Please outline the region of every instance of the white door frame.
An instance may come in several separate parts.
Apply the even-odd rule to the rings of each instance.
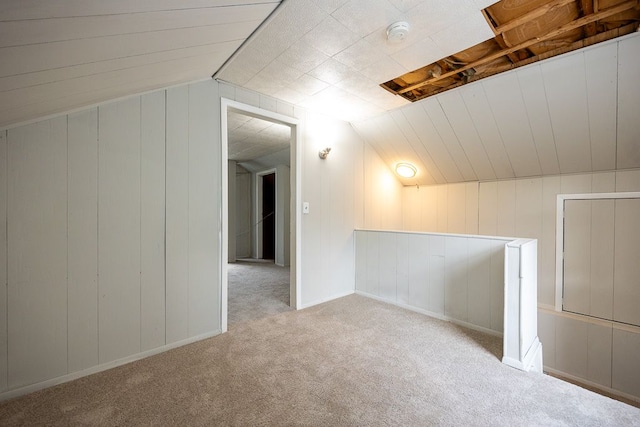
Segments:
[[[275,252],[274,257],[278,252],[278,241],[277,237],[280,230],[278,230],[277,218],[278,212],[277,208],[278,204],[278,199],[277,184],[278,176],[276,168],[270,169],[256,173],[255,188],[255,200],[254,205],[256,222],[255,237],[256,258],[260,259],[263,257],[262,234],[263,221],[262,214],[262,203],[263,185],[262,178],[266,175],[275,174],[275,204],[274,213],[275,235],[276,236],[275,243]]]
[[[222,179],[222,203],[220,215],[221,224],[220,271],[221,290],[220,294],[221,308],[221,332],[227,332],[228,310],[228,205],[228,124],[227,119],[228,111],[235,111],[250,116],[289,126],[291,130],[291,187],[291,217],[290,264],[291,268],[290,285],[290,306],[297,310],[301,305],[301,220],[302,216],[301,191],[302,171],[301,128],[299,119],[290,117],[221,97],[221,135]]]

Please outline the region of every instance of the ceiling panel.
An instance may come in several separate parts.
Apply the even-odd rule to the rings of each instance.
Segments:
[[[545,62],[540,65],[543,76],[551,121],[553,128],[561,173],[587,172],[592,170],[586,85],[584,55],[580,52],[565,56],[561,61],[554,59]]]
[[[541,70],[538,65],[532,65],[534,66],[521,68],[516,71],[531,130],[539,160],[542,173],[548,175],[555,174],[559,174],[560,170],[553,131],[550,118],[547,99]]]
[[[516,73],[506,73],[496,77],[487,79],[480,82],[483,86],[492,111],[515,174],[520,177],[541,175],[541,169],[535,145],[533,140],[526,110],[522,97]]]
[[[423,106],[430,118],[445,146],[455,163],[462,176],[462,181],[469,181],[476,180],[477,176],[470,163],[468,158],[451,126],[447,117],[444,113],[438,99],[434,99],[434,102],[426,102]]]
[[[502,179],[513,178],[515,175],[501,135],[492,111],[483,86],[480,84],[472,84],[460,88],[459,90],[476,129],[486,151],[497,178]]]
[[[447,183],[444,177],[414,130],[401,110],[394,110],[389,113],[403,133],[405,137],[412,147],[416,155],[419,160],[416,166],[421,165],[425,168],[419,170],[419,182],[427,185]]]
[[[616,122],[617,86],[617,54],[618,50],[616,44],[598,45],[584,52],[590,140],[591,144],[592,167],[594,171],[615,169],[616,153]]]
[[[460,93],[455,91],[451,91],[443,94],[437,98],[460,144],[476,175],[479,180],[487,180],[496,179],[495,173],[476,130],[471,118]]]
[[[638,84],[638,77],[640,73],[640,33],[636,36],[628,38],[619,43],[618,58],[618,106],[617,111],[618,115],[617,138],[617,168],[640,168],[640,122],[639,118],[640,104],[640,84]]]
[[[208,78],[219,68],[279,5],[279,1],[249,0],[245,1],[229,0],[114,0],[106,2],[99,0],[8,0],[0,3],[0,85],[0,126],[7,126],[124,96]]]

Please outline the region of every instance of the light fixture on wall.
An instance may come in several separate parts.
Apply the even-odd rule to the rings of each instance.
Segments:
[[[397,174],[402,177],[405,178],[412,178],[416,175],[417,171],[417,168],[413,165],[409,163],[403,163],[405,162],[401,163],[398,163],[395,168]]]
[[[319,150],[319,155],[320,159],[324,159],[323,160],[327,158],[329,153],[332,150],[330,149],[332,148],[328,147],[324,149],[320,151]]]

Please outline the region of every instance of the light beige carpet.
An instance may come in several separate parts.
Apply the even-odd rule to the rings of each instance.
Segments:
[[[359,296],[353,295],[300,311],[289,311],[261,319],[239,323],[228,333],[137,362],[46,390],[0,405],[0,425],[146,425],[335,426],[640,426],[640,409],[622,403],[548,376],[518,371],[499,362],[501,340],[493,337]]]

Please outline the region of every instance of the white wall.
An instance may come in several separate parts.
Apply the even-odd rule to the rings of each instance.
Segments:
[[[290,266],[290,201],[291,197],[290,184],[290,168],[285,165],[278,165],[276,168],[276,252],[275,264],[282,266]]]
[[[502,333],[504,321],[504,289],[505,245],[510,239],[489,238],[457,235],[432,234],[401,232],[381,232],[362,230],[356,232],[356,292],[440,318],[492,333]]]
[[[200,337],[215,334],[220,331],[218,213],[220,206],[219,108],[217,83],[209,81],[139,96],[0,132],[0,256],[0,277],[8,279],[0,298],[0,391],[16,394],[29,390],[28,386],[57,378],[67,379]]]
[[[252,239],[252,224],[251,220],[252,212],[251,205],[252,195],[251,184],[253,175],[240,166],[236,168],[237,173],[235,178],[236,182],[236,240],[236,258],[246,258],[251,257]],[[233,199],[230,196],[230,204]],[[234,236],[230,234],[230,239]]]
[[[541,177],[537,178],[423,187],[405,187],[403,191],[403,229],[415,231],[462,232],[485,235],[538,238],[538,270],[539,336],[543,345],[545,368],[611,389],[618,393],[640,398],[640,333],[640,328],[628,327],[609,322],[554,311],[555,299],[555,252],[556,194],[626,191],[640,191],[640,170]]]

